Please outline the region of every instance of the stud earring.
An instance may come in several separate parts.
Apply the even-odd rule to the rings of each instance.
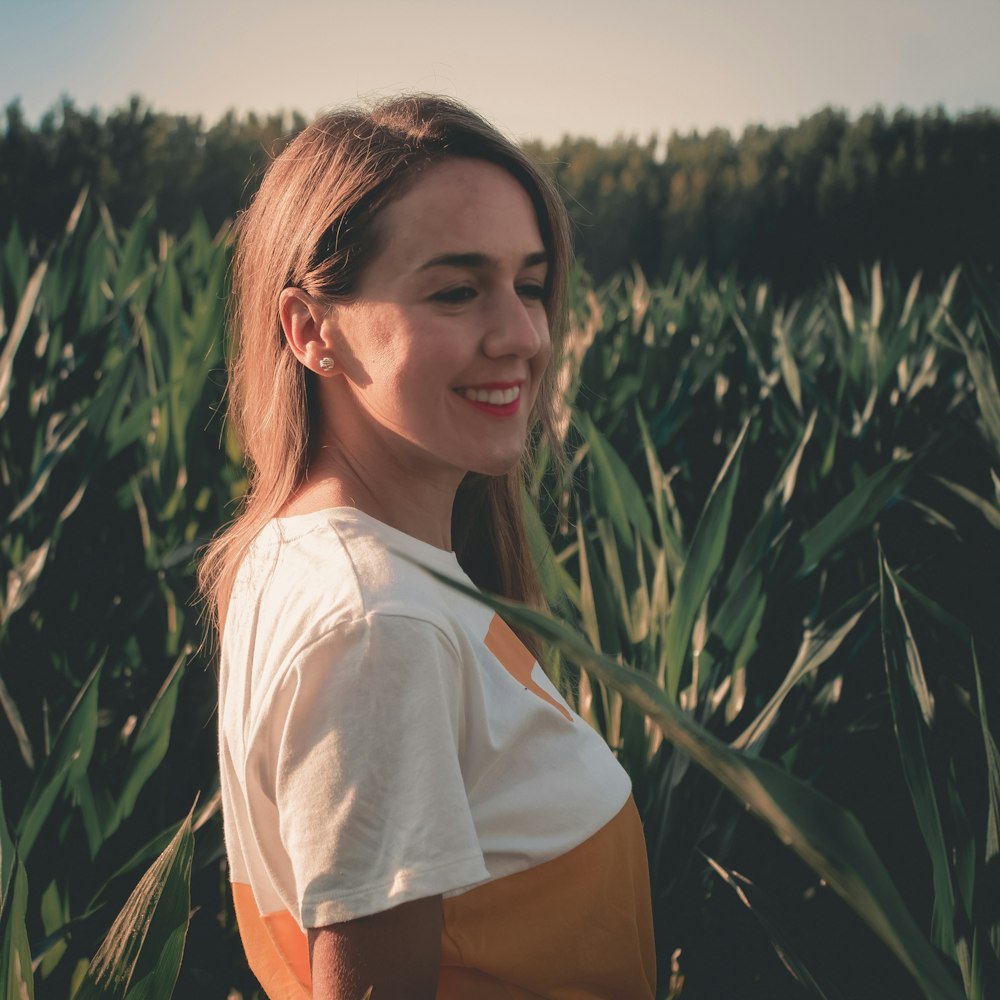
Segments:
[[[335,362],[333,358],[325,356],[318,361],[320,369],[326,372],[331,371],[335,366]]]

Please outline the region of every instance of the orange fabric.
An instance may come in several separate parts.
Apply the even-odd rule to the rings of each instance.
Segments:
[[[562,1000],[652,1000],[655,988],[655,962],[648,869],[641,822],[631,796],[619,814],[595,835],[562,856],[512,876],[492,881],[461,895],[444,900],[442,967],[437,1000],[526,1000],[537,997]]]
[[[532,676],[535,658],[511,629],[499,616],[494,615],[483,643],[493,654],[510,675],[527,689],[556,708],[572,723],[572,714],[536,683]]]
[[[250,967],[268,996],[274,1000],[310,1000],[312,993],[307,937],[287,910],[263,916],[259,913],[251,886],[234,882],[232,886],[235,911],[241,937]]]
[[[617,816],[589,840],[558,858],[443,901],[442,963],[436,1000],[611,1000],[652,1000],[656,983],[648,871],[641,822],[631,796]],[[261,917],[249,885],[234,883],[232,887],[240,933],[251,968],[271,1000],[307,1000],[311,995],[307,938],[287,910]]]

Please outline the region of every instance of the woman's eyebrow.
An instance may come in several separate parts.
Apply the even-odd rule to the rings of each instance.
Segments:
[[[473,252],[469,253],[454,253],[438,255],[423,263],[418,269],[420,271],[439,266],[478,269],[489,269],[498,266],[498,260],[483,253]],[[527,254],[522,261],[521,267],[530,267],[548,263],[548,253],[543,250]]]

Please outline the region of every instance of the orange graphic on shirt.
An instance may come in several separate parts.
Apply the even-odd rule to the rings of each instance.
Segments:
[[[311,973],[307,937],[290,913],[284,909],[264,916],[259,911],[250,885],[233,882],[232,887],[234,904],[239,930],[250,967],[270,997],[280,997],[284,1000],[308,1000],[311,996]]]
[[[532,676],[535,659],[506,623],[499,616],[494,615],[485,638],[484,643],[510,675],[527,689],[560,711],[568,721],[573,722],[571,713],[535,682]]]

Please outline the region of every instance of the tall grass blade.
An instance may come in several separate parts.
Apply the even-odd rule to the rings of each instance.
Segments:
[[[595,498],[596,508],[607,512],[622,540],[631,539],[633,524],[644,538],[652,538],[652,524],[644,497],[628,468],[587,416],[581,415],[578,419],[590,447],[590,456],[595,475],[595,486],[599,493],[599,499]]]
[[[170,843],[139,882],[116,919],[91,964],[74,1000],[158,1000],[171,996],[179,971],[189,919],[190,883],[194,843],[190,813]]]
[[[51,538],[47,538],[40,546],[29,553],[8,571],[6,591],[0,616],[0,625],[6,623],[28,600],[35,588],[46,562],[51,545]],[[6,710],[6,700],[4,706]]]
[[[756,752],[760,748],[776,718],[781,706],[788,694],[800,681],[814,672],[834,655],[874,600],[874,596],[867,600],[856,610],[848,612],[844,610],[813,629],[806,630],[794,662],[780,685],[757,716],[731,744],[732,748]],[[836,620],[846,614],[842,621]]]
[[[0,678],[0,704],[15,736],[19,751],[29,770],[35,769],[34,749],[19,709],[14,699],[2,678]]]
[[[973,382],[985,434],[996,454],[1000,455],[1000,389],[990,353],[983,343],[983,334],[980,327],[970,324],[970,332],[962,331],[954,322],[950,316],[946,316],[947,324],[966,357],[968,372]]]
[[[799,941],[801,936],[789,923],[788,917],[768,897],[764,892],[749,879],[737,872],[728,869],[707,855],[705,860],[716,873],[735,893],[740,900],[755,916],[767,934],[779,958],[794,978],[814,995],[825,1000],[843,1000],[842,995],[826,977],[811,968],[807,960],[803,956]]]
[[[669,488],[666,475],[660,463],[646,422],[637,406],[636,415],[642,439],[651,485],[651,493],[650,500],[663,543],[674,566],[681,567],[686,557],[683,544],[670,519],[667,507],[667,495]]]
[[[805,575],[815,568],[824,557],[836,549],[853,534],[871,525],[888,503],[898,495],[912,474],[913,462],[905,459],[899,459],[883,467],[860,483],[836,504],[815,526],[804,533],[801,540],[801,557],[799,573]]]
[[[34,1000],[34,980],[25,920],[27,912],[27,878],[22,861],[10,835],[0,799],[0,986],[4,991],[3,996],[9,1000]]]
[[[671,699],[676,699],[684,663],[690,644],[694,622],[724,555],[733,503],[739,478],[740,461],[750,422],[746,421],[712,489],[691,541],[682,575],[675,590],[665,639],[666,675],[666,692]]]
[[[14,357],[26,331],[48,268],[48,260],[42,260],[36,267],[28,283],[22,296],[10,330],[7,335],[3,350],[0,354],[0,419],[4,416],[9,406]]]
[[[94,748],[98,724],[98,680],[103,666],[99,663],[84,684],[67,713],[52,750],[43,763],[23,810],[18,826],[19,850],[23,858],[27,858],[59,794],[68,783],[85,773]]]
[[[169,744],[171,728],[176,708],[180,684],[190,649],[185,649],[177,658],[161,688],[139,726],[131,750],[129,768],[117,802],[113,827],[105,831],[107,836],[124,819],[131,815],[139,794],[149,778],[157,769],[165,757]]]
[[[27,912],[27,879],[24,866],[15,851],[13,878],[3,899],[3,906],[0,912],[0,985],[4,990],[4,997],[10,1000],[34,1000],[34,979],[25,920]]]
[[[978,510],[993,528],[1000,530],[1000,505],[994,503],[988,499],[981,496],[963,485],[940,476],[933,476],[937,481]]]
[[[956,886],[952,860],[953,853],[945,835],[938,798],[927,753],[922,723],[929,727],[934,719],[921,702],[922,675],[915,680],[910,667],[914,658],[919,659],[909,624],[902,612],[901,600],[891,572],[880,550],[880,598],[883,648],[890,699],[903,772],[932,865],[936,907],[941,917],[937,922],[942,938],[940,943],[944,950],[958,959],[967,987],[971,971],[971,940],[966,929],[966,918],[959,908],[961,896]]]
[[[982,679],[974,642],[972,646],[972,659],[976,683],[978,711],[981,725],[987,766],[987,825],[983,866],[990,884],[994,886],[1000,884],[1000,790],[1000,751],[989,725]],[[1000,959],[1000,919],[994,901],[993,914],[985,928],[985,934],[996,958]]]
[[[880,552],[881,561],[880,594],[883,605],[882,623],[883,627],[883,640],[888,636],[887,624],[892,618],[903,639],[902,657],[910,687],[920,709],[924,723],[929,729],[933,726],[934,716],[934,700],[929,688],[918,648],[903,605],[897,579]],[[888,611],[884,605],[886,580],[890,586],[895,615]]]
[[[843,278],[839,272],[835,272],[835,278],[836,286],[838,291],[841,315],[844,325],[849,333],[853,334],[855,331],[855,319],[853,298]]]
[[[788,339],[787,327],[792,325],[797,310],[794,307],[787,318],[780,312],[775,315],[773,329],[781,374],[783,381],[797,412],[802,414],[802,396],[801,375]]]

